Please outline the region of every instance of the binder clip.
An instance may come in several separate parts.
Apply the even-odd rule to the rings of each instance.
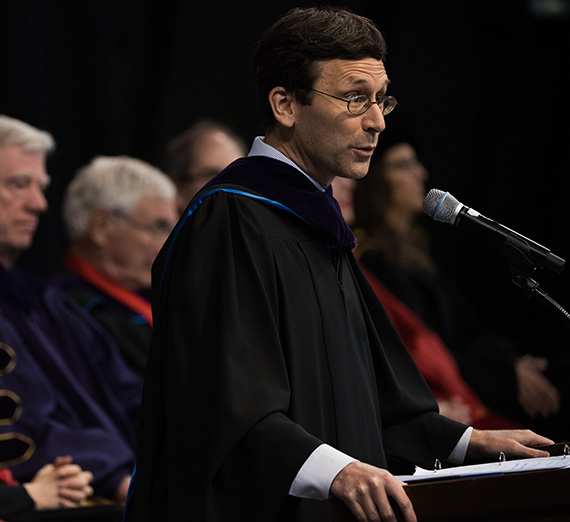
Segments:
[[[499,463],[502,463],[506,461],[506,456],[504,452],[500,451],[499,454]]]
[[[434,464],[434,472],[442,469],[442,465],[439,459],[436,458]]]
[[[565,458],[569,456],[570,456],[570,447],[568,444],[564,444],[563,451],[563,457]]]

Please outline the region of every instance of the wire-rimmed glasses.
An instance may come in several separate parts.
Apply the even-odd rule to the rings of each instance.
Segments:
[[[397,104],[396,98],[392,96],[388,96],[384,95],[379,99],[372,101],[369,96],[362,94],[352,96],[347,99],[335,96],[330,94],[310,87],[309,90],[347,103],[347,110],[354,115],[360,115],[364,113],[374,104],[378,105],[384,116],[393,111]]]

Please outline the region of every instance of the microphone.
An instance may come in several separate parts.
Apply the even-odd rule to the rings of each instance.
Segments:
[[[461,203],[454,197],[447,192],[432,188],[427,194],[423,203],[423,211],[434,220],[454,225],[461,229],[467,230],[485,239],[507,246],[513,247],[516,251],[516,257],[523,258],[525,262],[535,266],[545,267],[557,273],[561,273],[565,266],[565,260],[553,254],[549,249],[486,217]]]

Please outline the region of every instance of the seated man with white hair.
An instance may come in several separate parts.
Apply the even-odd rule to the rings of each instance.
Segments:
[[[16,438],[29,446],[22,458],[10,461],[11,471],[16,479],[23,483],[29,482],[44,465],[54,462],[59,456],[71,455],[74,463],[93,474],[92,486],[96,495],[124,501],[135,460],[136,432],[142,388],[141,381],[125,363],[116,345],[96,321],[92,320],[72,299],[58,288],[17,266],[19,256],[31,246],[41,215],[49,207],[44,192],[50,181],[46,166],[46,157],[55,145],[52,135],[19,120],[0,114],[0,356],[3,361],[0,371],[0,389],[5,396],[9,392],[16,405],[15,413],[6,421],[0,423],[0,439]]]
[[[127,156],[109,157],[100,156],[79,170],[66,190],[63,206],[63,216],[69,240],[65,261],[66,272],[57,276],[53,280],[66,291],[105,328],[118,344],[125,360],[137,374],[143,376],[152,332],[152,318],[150,302],[151,265],[177,219],[175,186],[164,173],[144,161]]]

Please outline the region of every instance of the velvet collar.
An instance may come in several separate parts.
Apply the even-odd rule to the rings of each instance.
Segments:
[[[328,245],[334,248],[354,248],[356,243],[355,236],[343,217],[338,202],[335,200],[330,186],[323,192],[316,187],[297,169],[285,163],[275,159],[261,156],[253,156],[237,160],[210,181],[205,187],[212,189],[220,185],[233,185],[242,187],[281,205],[320,231]],[[209,191],[201,191],[202,195]]]

